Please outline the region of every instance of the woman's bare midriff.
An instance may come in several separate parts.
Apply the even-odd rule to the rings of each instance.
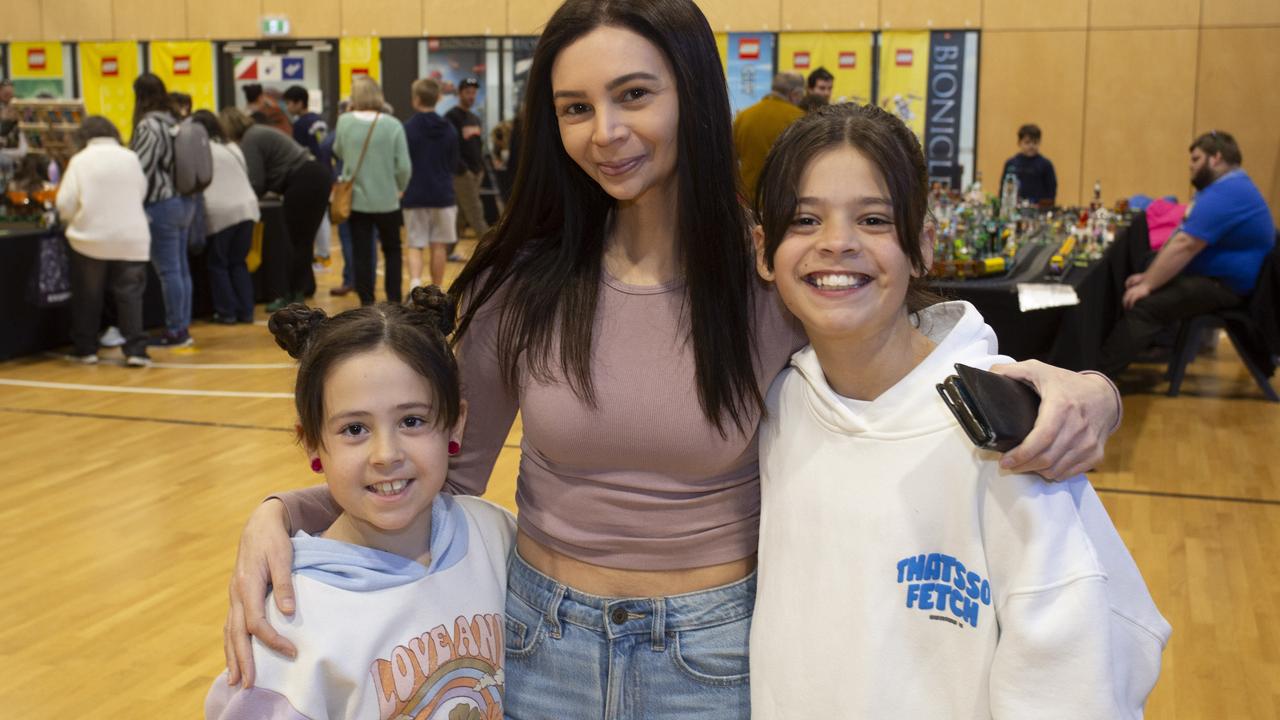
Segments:
[[[517,540],[517,549],[522,559],[540,572],[574,589],[588,594],[606,597],[654,597],[678,595],[709,589],[733,583],[749,575],[756,568],[756,558],[754,554],[742,559],[717,565],[677,570],[650,571],[617,569],[590,564],[570,557],[545,546],[520,531]]]

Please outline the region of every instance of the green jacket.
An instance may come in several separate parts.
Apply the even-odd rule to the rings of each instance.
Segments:
[[[407,187],[412,171],[407,143],[402,124],[393,116],[380,113],[374,126],[364,159],[355,178],[352,207],[354,211],[369,213],[384,213],[400,209],[400,194]],[[356,171],[363,145],[370,130],[371,121],[357,117],[354,112],[340,115],[335,132],[333,154],[343,161],[342,180],[348,180]]]

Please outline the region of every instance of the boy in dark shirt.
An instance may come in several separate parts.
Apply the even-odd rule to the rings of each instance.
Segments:
[[[284,92],[283,96],[288,114],[292,119],[293,136],[296,142],[310,150],[313,156],[320,160],[322,153],[320,146],[328,131],[326,123],[319,114],[309,111],[309,90],[299,85],[293,85]]]
[[[1056,198],[1057,182],[1053,163],[1038,152],[1042,133],[1036,124],[1025,124],[1018,129],[1019,153],[1006,161],[1000,179],[1000,183],[1011,170],[1019,180],[1019,198],[1027,200],[1034,205],[1044,201],[1049,205],[1053,205]]]

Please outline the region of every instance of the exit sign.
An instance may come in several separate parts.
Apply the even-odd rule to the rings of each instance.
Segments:
[[[288,19],[284,17],[264,17],[261,22],[262,36],[287,36],[290,32],[290,25]]]

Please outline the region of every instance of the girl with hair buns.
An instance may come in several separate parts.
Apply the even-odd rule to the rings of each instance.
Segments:
[[[503,613],[508,555],[514,538],[514,520],[506,510],[478,498],[443,495],[450,456],[457,454],[468,408],[461,398],[457,365],[445,338],[455,321],[452,302],[435,286],[415,288],[407,306],[387,304],[359,308],[328,318],[324,312],[297,303],[275,313],[268,324],[278,344],[299,361],[295,392],[298,439],[310,458],[310,470],[323,476],[341,514],[315,537],[300,531],[293,536],[292,583],[307,613],[290,618],[274,612],[270,621],[299,648],[292,661],[255,642],[253,650],[258,673],[257,687],[236,689],[223,679],[216,680],[206,699],[206,718],[224,720],[272,717],[342,718],[433,717],[455,716],[495,720],[503,718]]]
[[[754,598],[760,491],[755,437],[765,390],[805,338],[755,276],[746,211],[739,205],[727,88],[712,29],[692,0],[568,0],[550,17],[532,58],[521,117],[524,139],[510,202],[450,291],[465,304],[455,340],[466,379],[464,393],[475,408],[447,489],[460,494],[482,494],[517,413],[524,423],[516,499],[519,506],[518,554],[510,563],[507,611],[508,716],[514,718],[740,718],[749,715],[748,642]],[[263,504],[246,527],[233,583],[226,635],[231,676],[253,683],[245,627],[274,649],[289,650],[267,623],[262,598],[271,579],[277,604],[289,608],[287,527],[323,526],[323,498],[304,490]],[[1105,380],[1032,365],[1018,373],[1039,383],[1044,398],[1040,428],[1006,461],[1057,477],[1101,458],[1101,445],[1117,421],[1118,397]]]

